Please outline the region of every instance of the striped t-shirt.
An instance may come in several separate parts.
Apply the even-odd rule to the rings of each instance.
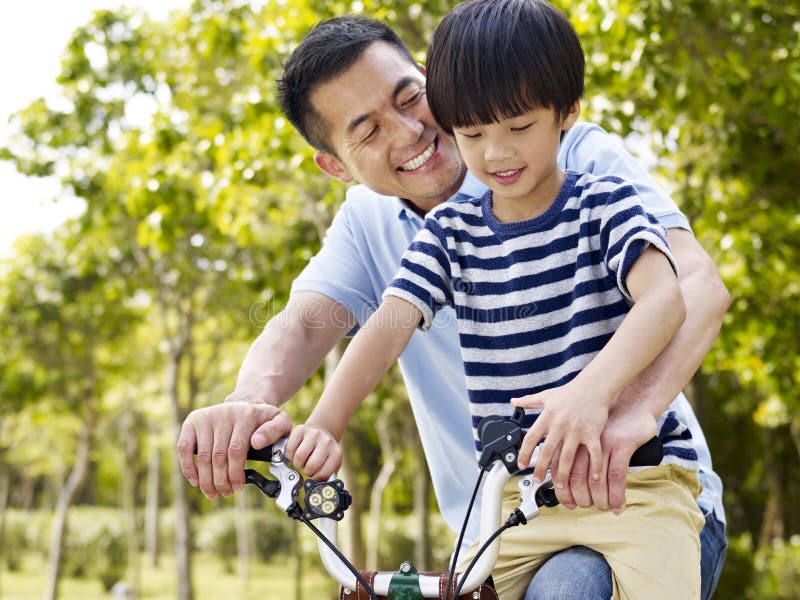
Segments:
[[[561,191],[546,213],[524,222],[500,223],[493,215],[491,190],[479,198],[445,203],[428,214],[423,227],[403,257],[399,273],[383,295],[404,298],[423,312],[422,329],[429,328],[439,307],[452,306],[456,313],[477,453],[481,451],[476,424],[487,415],[511,416],[513,409],[509,400],[566,384],[602,349],[628,313],[632,300],[625,286],[626,276],[637,259],[650,244],[665,254],[677,271],[662,228],[644,208],[632,186],[613,176],[600,177],[568,171]],[[665,461],[696,470],[696,456],[688,429],[669,412],[659,418],[659,434],[664,444]],[[531,412],[523,422],[526,430],[536,418]]]

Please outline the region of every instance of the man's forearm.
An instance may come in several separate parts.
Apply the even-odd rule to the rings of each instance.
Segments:
[[[718,336],[724,314],[729,305],[728,293],[710,259],[691,233],[678,229],[671,229],[668,233],[669,243],[681,271],[680,284],[686,310],[686,317],[683,325],[663,352],[623,390],[615,404],[621,406],[633,402],[646,402],[654,417],[660,415],[683,389],[697,370]]]
[[[328,352],[355,324],[355,319],[337,303],[319,294],[305,292],[294,294],[283,311],[271,319],[249,349],[238,374],[236,387],[226,400],[263,403],[279,406],[292,397],[318,368]]]

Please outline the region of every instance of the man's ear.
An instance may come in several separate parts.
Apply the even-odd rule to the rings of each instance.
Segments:
[[[347,184],[353,181],[353,178],[349,171],[335,156],[323,151],[317,151],[314,156],[314,162],[321,170],[331,177]]]
[[[426,66],[420,63],[417,63],[417,67],[420,72],[424,75],[427,75],[427,71]]]
[[[580,104],[580,100],[577,100],[570,108],[568,112],[565,116],[562,123],[561,129],[565,131],[569,130],[574,124],[577,120],[580,114],[581,107]]]

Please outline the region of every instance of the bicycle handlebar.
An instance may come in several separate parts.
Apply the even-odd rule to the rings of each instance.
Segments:
[[[295,500],[302,483],[302,477],[290,468],[284,453],[286,438],[260,450],[249,449],[247,459],[269,463],[271,472],[277,479],[276,483],[267,480],[254,471],[248,470],[247,482],[256,484],[266,494],[277,499],[278,506],[294,517],[300,514]],[[483,489],[481,505],[480,540],[482,545],[495,534],[502,520],[503,491],[507,482],[514,474],[516,459],[502,449],[494,459]],[[549,471],[544,482],[536,484],[530,474],[520,477],[519,488],[522,500],[518,513],[524,517],[520,521],[524,523],[538,516],[540,506],[554,506],[558,504]],[[461,594],[472,592],[485,582],[494,567],[499,551],[499,537],[489,545],[460,584]],[[353,572],[332,549],[320,539],[318,547],[323,566],[338,584],[350,590],[356,589],[356,578]],[[659,465],[663,457],[663,448],[659,439],[654,437],[635,451],[631,458],[630,467]],[[338,550],[338,522],[343,514],[338,513],[336,518],[319,517],[319,530]],[[425,598],[438,598],[440,593],[440,577],[420,574],[419,579],[420,591]],[[378,596],[388,596],[389,585],[396,572],[377,572],[374,578],[373,589]],[[535,464],[539,452],[537,448],[530,464]],[[270,487],[264,483],[282,484]]]
[[[505,466],[506,460],[496,459],[483,488],[481,505],[480,540],[481,544],[488,540],[502,523],[503,491],[512,474]],[[542,484],[533,483],[532,475],[526,475],[520,478],[519,486],[523,501],[520,508],[527,521],[535,518],[541,505],[554,506],[558,504],[552,485],[549,474]],[[499,553],[499,539],[495,539],[479,559],[461,587],[461,594],[470,593],[484,583],[493,569]],[[323,564],[330,575],[341,585],[350,590],[356,589],[356,578],[325,544],[320,541],[318,547]],[[655,436],[633,453],[629,466],[654,466],[659,464],[663,457],[663,448],[660,440]],[[440,577],[419,574],[420,591],[425,598],[439,598]],[[388,594],[389,584],[395,572],[378,572],[375,577],[373,588],[376,595],[383,596]],[[329,519],[321,519],[319,528],[334,544],[338,546],[338,533],[337,522]],[[552,499],[547,497],[547,493],[552,493]],[[535,452],[533,464],[537,455]]]

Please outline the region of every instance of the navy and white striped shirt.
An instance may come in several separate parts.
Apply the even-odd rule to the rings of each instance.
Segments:
[[[632,300],[624,284],[632,265],[650,244],[665,254],[677,271],[663,228],[647,213],[632,186],[613,176],[599,177],[568,170],[560,193],[547,212],[524,222],[501,223],[493,216],[491,190],[479,198],[458,202],[447,202],[432,211],[401,261],[400,272],[383,295],[404,298],[423,312],[422,329],[429,328],[439,307],[452,306],[456,312],[477,452],[481,452],[476,425],[486,415],[512,415],[511,399],[566,384],[602,349],[628,313]],[[660,435],[664,444],[665,461],[696,470],[696,457],[688,429],[671,414],[664,413],[659,420]],[[528,414],[524,426],[529,428],[536,416]]]

